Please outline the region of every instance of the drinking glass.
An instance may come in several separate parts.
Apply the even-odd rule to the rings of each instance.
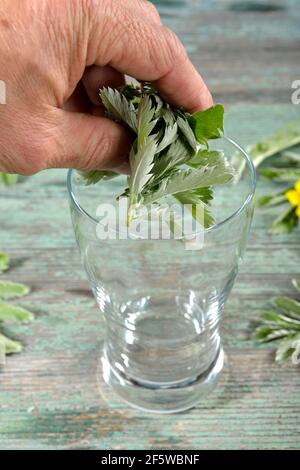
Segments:
[[[101,373],[105,382],[127,403],[144,410],[163,413],[179,412],[190,408],[210,394],[217,382],[223,367],[224,357],[219,328],[224,305],[233,286],[238,270],[238,265],[244,253],[252,217],[256,179],[254,167],[247,153],[236,143],[228,138],[224,137],[213,142],[213,148],[222,149],[230,162],[236,170],[236,175],[230,184],[216,186],[211,210],[216,220],[215,225],[203,230],[203,245],[198,249],[188,249],[181,239],[148,239],[136,237],[125,239],[121,237],[99,239],[97,228],[102,221],[97,217],[99,204],[116,204],[116,196],[122,193],[126,184],[125,175],[88,187],[76,171],[71,170],[68,175],[68,186],[72,221],[83,264],[100,310],[104,316],[105,331],[101,359]]]

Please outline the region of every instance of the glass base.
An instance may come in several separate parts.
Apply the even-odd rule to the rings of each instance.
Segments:
[[[108,359],[104,348],[101,359],[99,374],[101,374],[101,379],[124,401],[131,406],[147,412],[164,414],[173,413],[178,413],[192,408],[201,400],[207,398],[217,385],[224,363],[224,353],[221,347],[214,361],[206,371],[188,381],[183,381],[166,384],[151,382],[138,381],[129,377],[112,367]]]

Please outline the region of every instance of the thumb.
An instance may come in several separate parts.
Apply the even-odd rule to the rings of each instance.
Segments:
[[[127,172],[128,164],[128,159],[131,143],[130,135],[123,127],[112,121],[104,117],[95,116],[88,114],[79,113],[56,109],[57,116],[55,120],[57,124],[55,139],[58,144],[58,150],[48,164],[48,168],[72,168],[82,170],[105,169],[113,170],[121,172]]]

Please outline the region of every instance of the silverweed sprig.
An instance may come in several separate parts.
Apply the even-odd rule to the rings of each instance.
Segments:
[[[128,226],[136,215],[138,210],[141,206],[155,202],[157,205],[162,198],[171,196],[181,203],[190,205],[193,214],[197,212],[196,208],[200,203],[204,212],[204,224],[206,228],[214,223],[209,207],[213,198],[213,186],[226,183],[232,180],[234,173],[233,169],[229,164],[222,151],[209,151],[209,140],[221,137],[223,130],[224,108],[219,104],[205,111],[192,114],[171,106],[161,98],[151,83],[145,83],[141,86],[127,85],[118,89],[105,88],[100,91],[100,96],[109,118],[122,124],[133,134],[133,142],[129,157],[131,171],[128,180],[128,186],[121,195],[129,198],[127,222]],[[86,184],[91,184],[117,177],[118,173],[103,171],[81,172],[81,174]]]
[[[3,301],[11,300],[22,297],[28,294],[30,291],[29,287],[23,284],[0,280],[0,323],[22,323],[32,321],[35,315],[23,308]],[[22,348],[22,344],[19,341],[13,340],[0,332],[0,357],[10,354],[21,352]],[[0,252],[0,274],[9,269],[9,257],[5,252]]]
[[[257,327],[254,333],[255,338],[261,342],[268,342],[278,340],[280,341],[276,351],[275,360],[278,362],[283,362],[290,359],[294,365],[300,365],[300,302],[290,297],[281,296],[274,299],[273,304],[276,310],[263,312],[261,316],[261,325]],[[292,282],[297,291],[300,293],[300,280],[293,280]]]

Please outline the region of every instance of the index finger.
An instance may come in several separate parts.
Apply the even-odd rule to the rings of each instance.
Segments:
[[[191,112],[209,108],[213,103],[212,97],[204,81],[192,64],[188,57],[184,47],[176,35],[170,30],[164,26],[147,20],[123,7],[121,2],[111,2],[105,11],[101,10],[101,0],[97,1],[93,0],[90,4],[93,10],[90,15],[91,23],[88,50],[88,64],[102,65],[109,65],[122,73],[130,75],[141,81],[153,81],[159,92],[167,101],[176,106],[182,107]]]

